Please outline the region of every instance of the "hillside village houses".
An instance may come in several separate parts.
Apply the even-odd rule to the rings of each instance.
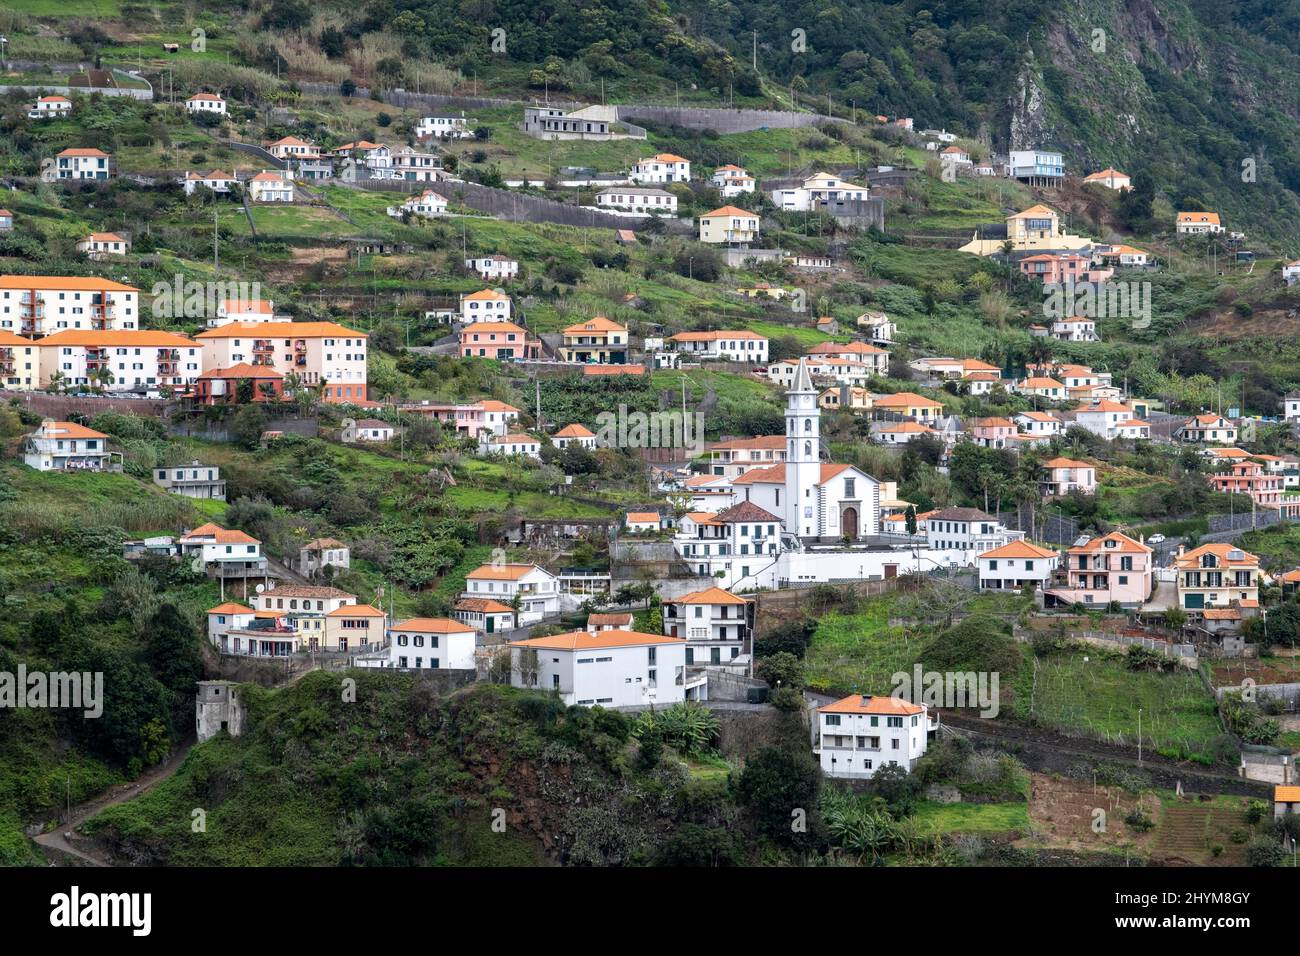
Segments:
[[[222,194],[228,194],[234,186],[238,185],[237,177],[218,170],[213,170],[207,173],[187,172],[182,182],[183,189],[186,195],[192,195],[200,187],[208,189],[215,193]]]
[[[720,195],[724,198],[730,198],[757,190],[756,180],[742,167],[731,164],[726,164],[715,169],[711,181],[712,185],[719,190]]]
[[[248,198],[252,203],[294,203],[294,184],[279,171],[262,171],[251,177],[247,183]]]
[[[123,256],[129,252],[131,245],[130,240],[116,233],[97,232],[90,234],[77,242],[76,247],[77,251],[93,261],[100,261],[108,259],[114,256]]]
[[[1218,213],[1198,211],[1177,212],[1176,221],[1176,232],[1180,235],[1193,235],[1213,234],[1225,232]]]
[[[454,604],[453,613],[455,619],[472,627],[479,634],[491,634],[506,633],[516,628],[516,617],[514,609],[510,605],[491,599],[462,597]]]
[[[72,112],[72,102],[64,96],[53,95],[38,98],[27,111],[27,118],[38,120],[55,119],[70,116]]]
[[[923,533],[931,551],[957,554],[945,554],[946,563],[969,564],[974,555],[993,550],[1006,544],[1024,539],[1024,532],[1007,529],[998,519],[976,508],[950,507],[930,512],[918,525],[918,533]]]
[[[1065,176],[1063,154],[1055,151],[1034,149],[1011,150],[1008,155],[1007,171],[1009,177],[1035,186],[1046,187],[1054,186],[1062,182]]]
[[[416,216],[430,218],[444,215],[448,207],[448,201],[444,196],[430,189],[418,195],[414,196],[397,206],[388,206],[386,212],[390,217],[399,218],[406,216]]]
[[[615,186],[598,191],[595,198],[597,207],[609,212],[642,216],[655,215],[676,216],[678,201],[676,196],[665,190],[649,187],[625,186]]]
[[[7,232],[13,230],[14,216],[13,212],[7,209],[0,208],[0,232]]]
[[[498,254],[492,254],[464,259],[465,268],[473,271],[486,280],[507,280],[514,279],[519,273],[519,262],[512,258]]]
[[[36,431],[25,437],[23,444],[23,460],[26,465],[39,471],[103,471],[121,469],[122,454],[109,451],[109,435],[75,423],[45,419]]]
[[[381,610],[369,604],[347,604],[327,613],[324,618],[320,650],[335,652],[371,651],[382,647],[386,640],[386,614]]]
[[[769,192],[770,198],[777,208],[786,211],[813,211],[822,203],[845,201],[866,201],[871,193],[868,187],[849,182],[838,176],[824,172],[819,172],[795,185],[774,187]]]
[[[200,568],[223,581],[229,578],[265,577],[268,569],[267,560],[261,553],[261,541],[237,529],[227,529],[210,522],[182,534],[176,541],[180,556],[194,560],[196,569]]]
[[[512,317],[512,303],[510,297],[500,290],[484,289],[461,297],[460,304],[461,321],[467,324],[483,322],[510,322]]]
[[[910,773],[928,748],[928,743],[938,727],[938,716],[930,712],[926,703],[917,704],[888,694],[875,696],[855,694],[817,709],[816,741],[813,749],[823,773],[832,777],[846,779],[869,779],[883,766],[900,766]]]
[[[384,442],[391,441],[396,433],[395,426],[382,420],[370,418],[355,419],[350,427],[345,424],[342,433],[341,440],[345,443],[368,442]]]
[[[656,511],[648,511],[646,512],[629,512],[624,516],[623,527],[628,534],[639,534],[656,533],[661,530],[663,523],[662,516]]]
[[[857,317],[856,324],[858,328],[865,331],[871,344],[880,346],[892,344],[897,333],[896,324],[890,320],[886,313],[880,312],[867,311]]]
[[[283,160],[318,160],[321,156],[319,148],[312,144],[297,137],[291,136],[286,136],[272,143],[267,147],[267,151],[277,158]]]
[[[745,362],[762,364],[767,362],[769,342],[768,337],[746,330],[681,331],[665,339],[671,348],[687,357],[709,361],[719,360]]]
[[[486,431],[492,434],[503,435],[518,418],[520,409],[496,399],[483,399],[476,402],[458,403],[432,403],[427,401],[400,406],[404,414],[418,414],[439,422],[444,427],[471,438],[477,438],[481,432]]]
[[[461,139],[473,137],[473,131],[469,128],[467,119],[464,115],[444,114],[434,114],[420,118],[413,128],[413,135],[418,139]]]
[[[728,205],[699,216],[699,240],[707,243],[746,246],[759,238],[760,223],[757,215],[736,207]]]
[[[42,180],[48,182],[86,180],[104,180],[116,177],[116,171],[111,155],[96,148],[67,148],[56,154],[51,163],[42,169]]]
[[[285,376],[268,366],[241,362],[223,368],[210,370],[199,375],[194,386],[193,399],[196,405],[211,406],[234,404],[244,401],[259,403],[282,400],[285,390]],[[240,394],[246,388],[248,393]]]
[[[1096,468],[1093,464],[1064,457],[1056,457],[1042,463],[1046,473],[1040,484],[1045,498],[1057,497],[1075,492],[1092,495],[1097,491]]]
[[[559,589],[557,577],[536,564],[486,564],[467,574],[463,598],[478,599],[485,598],[515,606],[517,601],[517,617],[519,626],[529,625],[558,614],[560,609]]]
[[[1093,537],[1068,549],[1053,581],[1044,589],[1043,594],[1047,606],[1069,606],[1077,603],[1096,606],[1116,604],[1126,608],[1138,608],[1150,601],[1154,588],[1154,551],[1150,546],[1121,532],[1116,531],[1105,535]]]
[[[833,360],[843,360],[861,363],[869,376],[888,374],[889,354],[886,350],[877,346],[861,342],[838,343],[834,342],[823,342],[813,346],[806,355],[812,361],[827,363],[830,370],[834,371]]]
[[[617,707],[674,704],[686,699],[687,687],[685,657],[686,641],[680,638],[622,630],[594,632],[578,631],[511,642],[511,682],[513,686],[555,692],[566,705]],[[702,679],[694,682],[697,687],[704,684]]]
[[[252,595],[252,606],[259,614],[272,615],[284,619],[297,636],[301,650],[312,652],[328,649],[325,617],[343,608],[357,605],[356,595],[334,587],[276,583]]]
[[[217,94],[202,92],[189,97],[185,102],[185,108],[189,114],[204,114],[227,115],[227,104],[225,99]]]
[[[602,315],[567,326],[562,332],[562,344],[558,351],[562,361],[574,363],[623,364],[629,361],[630,345],[627,328]]]
[[[226,500],[225,482],[220,476],[219,468],[211,465],[205,465],[196,459],[187,464],[155,468],[153,472],[153,482],[165,490],[183,497],[199,499]]]
[[[647,159],[640,160],[631,166],[629,177],[634,184],[666,184],[676,182],[689,182],[691,175],[691,162],[685,158],[669,153],[661,153]]]
[[[324,401],[331,403],[367,400],[367,334],[349,329],[332,322],[273,322],[232,322],[198,333],[196,338],[202,345],[203,372],[215,372],[245,363],[284,375],[295,374],[305,386],[322,388]]]

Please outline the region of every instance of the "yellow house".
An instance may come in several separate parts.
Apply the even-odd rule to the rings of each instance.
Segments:
[[[899,414],[920,421],[936,420],[943,412],[943,403],[915,393],[901,392],[894,394],[879,396],[874,401],[874,408],[880,410]]]
[[[325,616],[322,650],[352,652],[376,650],[384,644],[386,633],[386,614],[371,605],[343,605]]]
[[[1178,606],[1193,614],[1202,613],[1208,609],[1238,608],[1246,612],[1241,616],[1252,616],[1258,609],[1258,588],[1260,577],[1260,565],[1258,557],[1229,543],[1210,543],[1186,552],[1181,546],[1174,562],[1177,573]]]
[[[759,238],[759,218],[756,214],[728,205],[699,216],[699,239],[703,242],[719,244],[746,244]]]
[[[982,256],[987,256],[1000,253],[1006,241],[1010,241],[1015,251],[1064,251],[1090,248],[1094,244],[1091,239],[1062,232],[1059,214],[1041,203],[1006,218],[1007,236],[1005,240],[1000,238],[982,239],[977,232],[970,241],[959,250]]]
[[[563,343],[559,351],[563,361],[579,363],[622,364],[628,362],[628,329],[602,315],[570,326],[563,330]]]

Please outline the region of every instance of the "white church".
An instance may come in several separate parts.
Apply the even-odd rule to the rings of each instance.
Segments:
[[[925,571],[969,563],[967,556],[932,548],[923,542],[893,543],[881,537],[881,482],[853,465],[822,462],[819,398],[805,359],[801,358],[787,396],[784,463],[752,468],[733,478],[707,475],[707,496],[689,491],[692,506],[704,506],[683,516],[673,541],[678,554],[696,574],[717,579],[717,585],[732,590],[784,587],[803,582],[845,581],[891,577],[914,570]]]

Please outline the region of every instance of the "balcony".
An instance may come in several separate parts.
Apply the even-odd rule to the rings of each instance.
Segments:
[[[260,354],[270,354],[274,352],[274,343],[268,340],[256,340],[253,345],[253,352]]]

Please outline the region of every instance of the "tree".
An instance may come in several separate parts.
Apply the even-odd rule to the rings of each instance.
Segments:
[[[916,509],[914,505],[909,504],[904,514],[906,533],[910,536],[915,536],[918,530]]]
[[[779,651],[757,662],[757,676],[765,680],[773,688],[780,686],[799,688],[803,682],[803,665],[798,657],[787,651]]]
[[[807,751],[776,747],[764,747],[748,759],[737,783],[737,801],[750,813],[760,831],[775,841],[788,845],[806,845],[820,822],[817,805],[821,782],[821,770]]]
[[[266,429],[267,417],[263,406],[259,404],[245,404],[237,412],[232,422],[231,430],[239,443],[249,449],[256,448],[260,443],[262,434]]]

